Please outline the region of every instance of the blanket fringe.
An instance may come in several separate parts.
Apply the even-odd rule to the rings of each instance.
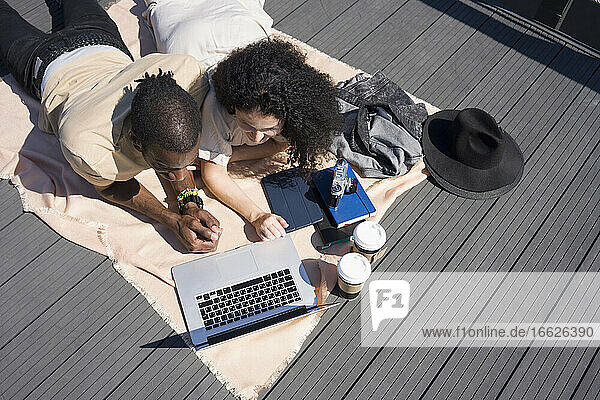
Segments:
[[[33,207],[28,200],[27,191],[21,182],[17,181],[16,176],[6,176],[2,175],[0,179],[8,179],[11,183],[18,191],[24,212],[30,212],[36,214],[52,215],[58,217],[87,226],[94,228],[99,232],[102,231],[106,231],[108,225],[98,222],[89,220],[82,217],[74,217],[52,208],[46,207]]]
[[[267,389],[271,387],[289,364],[296,356],[307,338],[313,331],[320,321],[322,316],[322,312],[314,313],[314,317],[305,333],[302,337],[299,337],[295,347],[290,353],[286,359],[284,359],[278,367],[265,383],[265,384],[260,387],[257,387],[256,391],[256,395],[258,396],[258,392],[263,389]]]

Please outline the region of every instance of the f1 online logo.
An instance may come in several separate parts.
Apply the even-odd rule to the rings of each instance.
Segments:
[[[377,331],[381,322],[386,319],[399,319],[404,318],[408,314],[409,306],[410,285],[407,281],[401,280],[376,280],[369,283],[369,293],[372,327],[373,331]]]

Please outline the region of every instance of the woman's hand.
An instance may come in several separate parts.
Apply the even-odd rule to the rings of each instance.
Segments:
[[[276,238],[286,236],[285,228],[288,227],[288,224],[281,216],[274,214],[262,212],[250,223],[255,227],[257,233],[261,240],[271,240]]]

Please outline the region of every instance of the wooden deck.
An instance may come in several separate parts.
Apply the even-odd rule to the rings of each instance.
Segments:
[[[490,112],[521,146],[526,160],[524,180],[510,195],[487,201],[466,200],[450,195],[427,181],[407,193],[389,210],[382,222],[390,236],[388,254],[374,266],[376,272],[409,268],[416,271],[597,271],[600,267],[600,151],[600,57],[595,51],[522,18],[479,2],[442,0],[267,0],[266,9],[275,21],[275,27],[347,63],[374,74],[379,68],[406,90],[444,109],[476,106]],[[107,258],[62,239],[31,213],[23,213],[17,191],[5,181],[0,182],[0,257],[5,273],[0,282],[0,399],[95,399],[230,399],[231,395],[161,319],[140,294],[115,272]],[[297,356],[271,389],[261,392],[262,399],[378,399],[597,398],[600,392],[600,356],[597,348],[445,348],[360,348],[358,302],[343,301],[341,307],[326,313]],[[53,25],[46,5],[42,0],[8,1],[39,28],[49,31]]]

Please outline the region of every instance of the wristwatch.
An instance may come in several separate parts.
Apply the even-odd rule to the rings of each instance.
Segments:
[[[200,196],[197,188],[186,188],[180,192],[177,197],[177,202],[180,214],[183,214],[185,205],[190,202],[194,202],[200,209],[203,209],[203,202]]]

